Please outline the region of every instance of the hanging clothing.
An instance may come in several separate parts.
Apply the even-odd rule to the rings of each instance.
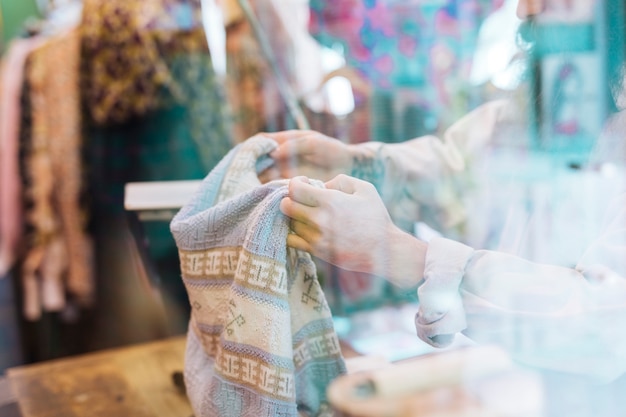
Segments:
[[[140,0],[88,0],[84,2],[82,20],[80,25],[82,58],[81,81],[84,102],[90,122],[96,126],[112,126],[134,121],[155,111],[184,105],[189,111],[187,121],[206,172],[211,169],[231,147],[230,134],[231,127],[230,116],[223,89],[213,69],[205,31],[202,27],[201,1],[162,0],[147,2]]]
[[[29,176],[27,193],[32,204],[27,209],[25,215],[32,230],[28,240],[21,273],[25,291],[24,311],[27,318],[33,320],[39,318],[42,306],[45,311],[59,311],[66,306],[66,295],[82,306],[90,306],[93,300],[94,288],[91,240],[86,231],[87,215],[81,202],[84,189],[79,80],[80,38],[76,27],[49,38],[29,55],[26,73],[30,90],[31,130],[30,152],[26,156],[25,165]]]
[[[20,101],[23,85],[25,62],[30,53],[43,42],[42,38],[34,37],[26,39],[19,39],[12,41],[3,57],[0,90],[0,277],[5,275],[13,266],[20,250],[23,221],[23,215],[22,180],[19,168],[20,128],[22,108]]]
[[[171,73],[167,60],[179,54],[206,52],[207,46],[201,20],[199,1],[185,2],[152,1],[146,2],[140,0],[116,1],[89,0],[84,2],[81,29],[84,63],[83,91],[89,113],[97,124],[123,122],[134,116],[162,107],[167,100],[183,101],[183,92]]]
[[[267,155],[277,144],[270,139],[256,135],[234,148],[203,181],[197,194],[172,220],[171,229],[178,247],[183,280],[187,289],[192,315],[189,325],[185,363],[186,389],[197,417],[240,416],[255,417],[317,415],[325,400],[327,385],[346,371],[329,309],[316,275],[315,266],[309,254],[285,247],[289,220],[279,212],[279,203],[287,193],[287,182],[279,181],[261,185],[256,175],[270,160]]]
[[[477,105],[478,89],[467,82],[480,26],[488,15],[501,7],[503,0],[391,1],[383,0],[313,0],[309,2],[310,8],[309,31],[316,40],[326,47],[342,52],[348,67],[356,69],[371,85],[373,92],[370,100],[372,124],[371,141],[397,142],[446,127]]]
[[[200,1],[162,0],[148,2],[117,0],[89,0],[84,3],[81,25],[81,48],[82,52],[81,81],[85,113],[84,128],[91,221],[90,228],[96,247],[97,279],[102,296],[98,304],[107,310],[109,316],[130,320],[128,327],[132,330],[146,319],[141,315],[125,314],[138,305],[134,302],[127,307],[115,299],[130,294],[139,299],[151,298],[132,285],[125,285],[123,277],[136,275],[135,260],[132,252],[124,249],[133,244],[128,228],[124,203],[125,184],[129,182],[201,179],[232,149],[230,112],[221,78],[215,73],[201,18]],[[169,334],[178,334],[186,329],[189,308],[180,273],[176,246],[166,221],[142,223],[150,256],[159,274],[159,288],[169,311],[168,324],[175,327]],[[148,332],[122,331],[110,328],[105,340],[116,340],[122,343],[137,343],[151,337]]]

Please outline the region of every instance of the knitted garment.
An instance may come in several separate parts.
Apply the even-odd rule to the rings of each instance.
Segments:
[[[197,417],[243,416],[258,417],[316,415],[325,403],[327,386],[336,377],[345,373],[345,366],[327,303],[317,278],[315,266],[309,254],[286,247],[289,221],[279,210],[279,203],[287,193],[287,181],[275,181],[261,186],[256,173],[266,164],[271,162],[267,154],[277,146],[273,140],[257,135],[243,142],[232,149],[202,182],[199,191],[175,216],[170,226],[179,251],[182,275],[192,309],[185,362],[185,379],[188,396]]]
[[[83,176],[85,169],[82,156],[84,142],[81,132],[82,123],[78,75],[81,57],[80,50],[80,35],[77,27],[71,27],[48,38],[29,54],[24,75],[29,86],[30,116],[30,144],[24,153],[24,192],[25,200],[24,217],[27,224],[27,230],[24,237],[24,253],[20,270],[24,291],[24,315],[29,320],[38,320],[43,311],[62,311],[69,303],[89,308],[93,304],[96,290],[92,263],[93,245],[87,229],[87,215],[83,202],[85,182]]]
[[[24,39],[17,39],[10,42],[0,62],[1,69],[0,78],[0,224],[0,277],[5,276],[11,269],[19,256],[20,248],[22,244],[23,224],[23,186],[20,174],[20,122],[23,115],[20,99],[24,84],[24,72],[26,61],[30,53],[44,42],[44,38],[36,37]]]

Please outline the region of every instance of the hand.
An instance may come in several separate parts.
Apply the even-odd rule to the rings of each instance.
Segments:
[[[276,141],[279,147],[269,154],[274,160],[274,166],[260,174],[259,178],[262,183],[281,178],[290,178],[300,175],[325,181],[329,180],[339,174],[343,173],[348,174],[352,168],[354,147],[315,131],[305,130],[289,130],[275,133],[262,133],[262,135],[269,137]]]
[[[287,242],[288,246],[307,251],[327,262],[344,269],[382,276],[399,285],[403,286],[415,284],[422,278],[426,245],[414,237],[404,232],[394,225],[380,197],[372,184],[344,175],[339,175],[325,184],[326,188],[314,187],[306,177],[295,177],[290,181],[288,197],[284,198],[280,205],[281,211],[291,219],[291,226],[293,233],[288,235]]]

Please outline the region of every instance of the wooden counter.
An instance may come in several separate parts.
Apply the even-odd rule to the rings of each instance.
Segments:
[[[186,396],[173,382],[172,373],[182,372],[185,346],[185,337],[178,337],[160,341],[114,349],[7,369],[7,376],[23,417],[109,417],[113,416],[152,417],[189,417],[193,414]]]
[[[189,417],[193,415],[190,405],[183,391],[174,382],[172,375],[177,372],[182,372],[185,347],[185,336],[170,339],[108,350],[7,369],[6,373],[22,417]],[[356,352],[342,344],[342,350],[346,358],[357,356]]]
[[[4,410],[10,410],[12,417],[188,417],[193,415],[189,402],[181,387],[174,383],[173,373],[182,373],[185,347],[185,335],[169,339],[32,364],[8,369],[4,379],[0,374],[0,416],[5,417]],[[149,183],[128,183],[125,190],[125,207],[127,211],[144,215],[151,219],[170,220],[173,212],[182,206],[201,182],[196,180]],[[342,343],[342,351],[345,358],[359,356],[354,350]]]

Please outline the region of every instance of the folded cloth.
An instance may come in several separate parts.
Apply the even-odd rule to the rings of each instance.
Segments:
[[[188,333],[184,372],[187,392],[196,417],[244,416],[257,417],[316,415],[325,407],[327,386],[336,377],[345,373],[345,366],[327,302],[317,279],[315,265],[308,253],[285,247],[290,222],[279,210],[280,201],[288,192],[286,179],[261,185],[256,174],[272,160],[266,155],[277,146],[274,140],[258,135],[239,144],[229,152],[202,182],[196,195],[176,214],[170,226],[179,251],[182,275],[192,309]]]

